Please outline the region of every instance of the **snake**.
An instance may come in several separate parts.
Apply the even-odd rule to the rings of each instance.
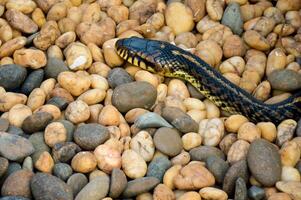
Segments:
[[[270,104],[265,103],[230,81],[226,78],[217,70],[199,57],[182,48],[176,46],[169,42],[152,39],[148,39],[132,36],[133,37],[118,39],[115,45],[116,52],[122,59],[134,65],[152,73],[158,74],[164,77],[175,78],[188,82],[204,96],[211,101],[222,110],[231,115],[239,114],[244,116],[254,123],[263,122],[271,122],[277,124],[281,123],[284,119],[290,119],[299,120],[301,116],[301,91],[297,92],[281,102]]]

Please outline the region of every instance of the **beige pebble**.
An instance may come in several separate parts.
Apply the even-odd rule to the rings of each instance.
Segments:
[[[125,150],[122,155],[122,167],[126,175],[130,178],[134,179],[142,177],[146,174],[147,170],[147,165],[143,158],[137,153],[133,150]]]
[[[273,71],[279,69],[284,69],[286,65],[286,56],[284,51],[280,48],[276,48],[270,52],[268,56],[267,62],[266,73],[268,75]]]
[[[153,195],[150,193],[147,192],[137,195],[136,200],[153,200]]]
[[[194,191],[188,191],[190,192],[185,192],[185,193],[179,196],[180,197],[176,199],[178,200],[201,200],[201,198],[200,194]]]
[[[238,139],[240,139],[244,140],[248,142],[251,142],[261,137],[261,133],[260,129],[253,123],[251,122],[247,122],[243,124],[242,124],[238,130],[238,136],[237,134]]]
[[[203,101],[206,107],[207,113],[207,118],[209,119],[213,118],[217,118],[220,117],[220,111],[219,109],[214,103],[207,99],[206,99]]]
[[[100,75],[96,74],[92,74],[90,75],[91,83],[91,87],[94,88],[101,89],[105,91],[109,89],[109,85],[107,79]]]
[[[164,184],[160,184],[156,186],[153,193],[153,200],[175,200],[175,196],[172,190],[165,185]]]
[[[206,3],[206,9],[210,18],[215,21],[217,21],[221,20],[221,17],[222,19],[224,8],[223,10],[224,3],[223,1],[215,0],[207,0]]]
[[[245,69],[245,62],[243,58],[239,56],[234,56],[224,61],[220,64],[219,69],[222,74],[229,73],[234,73],[239,75],[240,77]]]
[[[70,103],[66,109],[65,113],[66,119],[67,119],[72,122],[76,124],[79,123],[84,122],[90,118],[90,111],[89,107],[84,101],[80,100],[77,100],[71,103]]]
[[[200,121],[199,128],[199,134],[201,135],[203,143],[202,141],[202,143],[207,146],[217,146],[220,142],[224,135],[224,125],[222,120],[218,118],[214,118],[210,119],[205,119]]]
[[[67,131],[63,124],[59,122],[53,122],[49,124],[48,124],[45,129],[44,135],[44,139],[46,144],[51,147],[55,147],[53,146],[58,143],[65,142],[67,139]]]
[[[87,173],[91,172],[95,169],[97,165],[97,161],[96,158],[93,153],[86,151],[82,151],[78,153],[72,158],[71,165],[73,170],[77,172],[83,173]]]
[[[131,134],[130,126],[125,122],[121,122],[119,125],[120,133],[121,133],[121,137],[130,136]]]
[[[146,131],[141,131],[138,133],[131,139],[130,144],[130,148],[140,155],[146,162],[148,162],[152,160],[155,150],[154,144],[151,135]]]
[[[183,100],[187,98],[189,98],[190,95],[187,87],[184,82],[178,79],[173,79],[169,82],[168,87],[167,96],[173,96]]]
[[[108,145],[104,144],[101,144],[103,145],[99,145],[94,151],[94,154],[96,158],[98,165],[99,168],[103,171],[109,174],[110,174],[113,169],[116,168],[120,168],[121,166],[121,156],[119,151],[113,148]]]
[[[53,117],[54,120],[56,120],[60,118],[61,117],[61,113],[60,109],[56,106],[50,104],[46,104],[38,108],[33,112],[35,113],[40,111],[42,112],[46,112],[50,113]]]
[[[0,46],[0,58],[6,57],[7,56],[11,56],[15,51],[16,50],[23,48],[26,43],[26,37],[17,37],[7,41]]]
[[[194,110],[189,110],[187,113],[190,117],[198,123],[202,120],[206,118],[207,116],[207,111],[205,110],[201,111],[201,110],[192,109]]]
[[[128,111],[125,116],[125,120],[129,123],[134,123],[135,120],[140,116],[148,112],[149,112],[149,111],[142,108],[135,108],[133,109]]]
[[[102,110],[99,116],[99,120],[98,121],[101,125],[108,126],[118,126],[120,123],[119,111],[113,106],[111,105],[106,105]]]
[[[168,88],[166,84],[159,84],[157,88],[157,97],[156,102],[162,102],[166,99],[167,93]]]
[[[299,171],[295,168],[288,166],[283,166],[282,169],[281,177],[281,181],[296,181],[300,182],[300,175]]]
[[[181,165],[183,166],[189,163],[190,161],[190,154],[188,152],[184,151],[181,152],[181,153],[171,159],[172,164],[175,165]]]
[[[216,200],[227,200],[228,198],[228,197],[227,193],[222,190],[212,187],[204,187],[206,188],[202,188],[199,192],[200,196],[205,199]]]
[[[291,181],[280,181],[276,183],[276,187],[278,190],[288,194],[293,198],[291,199],[297,200],[301,199],[301,182]]]
[[[90,51],[88,47],[82,43],[78,42],[74,42],[70,44],[64,50],[64,54],[66,58],[66,60],[68,67],[72,70],[82,70],[87,69],[91,66],[92,62],[92,56]]]
[[[9,123],[17,127],[21,127],[23,123],[23,122],[28,116],[32,115],[32,110],[28,106],[21,104],[16,104],[10,109],[8,115]]]
[[[74,42],[75,42],[76,38],[76,35],[74,31],[70,31],[66,32],[60,36],[56,39],[55,44],[62,49],[63,49],[69,45],[70,44]]]
[[[54,166],[54,161],[49,152],[45,151],[35,156],[38,156],[34,158],[34,167],[40,171],[46,173],[51,173]]]
[[[173,190],[174,188],[174,184],[173,180],[175,177],[179,172],[182,167],[181,165],[174,165],[168,169],[165,173],[163,179],[163,183],[168,187]]]
[[[101,111],[103,107],[104,106],[100,104],[97,104],[89,106],[90,114],[90,116],[88,120],[88,123],[96,123],[98,122],[98,118]]]
[[[25,104],[27,100],[27,96],[23,94],[19,93],[7,92],[0,96],[0,110],[1,112],[5,112],[9,111],[12,107],[18,104]]]
[[[89,105],[93,105],[101,102],[105,99],[106,94],[105,90],[101,89],[97,89],[98,88],[94,89],[91,89],[85,92],[78,97],[78,100],[82,100],[83,101],[87,104]]]
[[[112,100],[113,90],[112,89],[108,89],[107,92],[106,99],[105,97],[104,105],[112,105]]]
[[[97,45],[93,43],[90,43],[87,45],[90,50],[90,51],[92,55],[93,61],[98,62],[104,62],[104,59],[102,51]]]
[[[248,45],[253,48],[257,50],[264,51],[269,50],[270,48],[270,46],[266,38],[265,38],[256,31],[252,30],[248,30],[243,34],[243,38]]]
[[[195,109],[198,110],[202,110],[202,111],[206,109],[206,107],[204,103],[200,100],[195,98],[185,98],[183,102],[185,106],[188,111],[191,110]]]
[[[96,178],[99,177],[105,177],[109,178],[109,176],[104,172],[100,170],[96,169],[92,171],[89,175],[89,181],[91,181]]]
[[[226,119],[225,123],[225,127],[228,132],[232,132],[236,133],[241,126],[243,124],[249,121],[248,120],[248,119],[242,115],[236,114],[234,115],[232,115]]]
[[[271,195],[268,199],[269,200],[292,200],[290,196],[286,193],[275,193]]]
[[[219,65],[222,59],[223,54],[223,50],[215,40],[203,40],[196,46],[196,50],[195,54],[202,59],[207,63],[212,66],[214,67]]]
[[[157,87],[159,83],[159,82],[156,76],[149,72],[144,70],[142,70],[138,71],[135,75],[135,77],[134,75],[136,81],[143,81],[147,82],[151,84],[156,88],[157,88]]]
[[[56,58],[62,60],[64,59],[64,56],[62,50],[56,45],[51,45],[47,50],[47,57],[49,58],[51,57]]]
[[[271,142],[273,142],[276,138],[277,134],[277,130],[275,125],[273,123],[269,122],[261,122],[257,124],[257,127],[261,130],[261,134],[262,138],[263,138]]]
[[[277,126],[277,141],[276,139],[277,144],[281,146],[281,145],[287,141],[291,140],[294,134],[295,130],[297,126],[297,122],[295,120],[291,119],[287,119],[283,121]]]
[[[174,107],[178,108],[184,112],[186,112],[186,108],[183,102],[180,98],[173,96],[167,96],[164,102],[166,107]]]
[[[108,66],[112,67],[119,66],[124,62],[122,58],[118,56],[118,55],[115,48],[115,44],[118,39],[110,39],[105,42],[102,47],[104,55],[104,58]]]
[[[62,87],[68,91],[74,96],[78,96],[88,90],[91,84],[91,80],[90,80],[89,76],[85,76],[85,75],[67,71],[68,72],[63,72],[59,74],[58,78],[58,82]]]
[[[36,88],[29,94],[28,99],[26,105],[31,108],[32,112],[33,111],[38,108],[42,106],[43,105],[44,105],[46,99],[46,95],[44,91],[40,88]]]
[[[52,78],[50,78],[45,80],[41,83],[40,87],[44,92],[46,95],[46,96],[47,101],[50,97],[50,95],[55,86],[56,82],[56,79]]]
[[[221,141],[219,145],[220,149],[226,154],[228,154],[228,153],[230,149],[230,148],[235,141],[237,141],[237,134],[231,133],[226,135],[225,135],[223,139]]]
[[[283,166],[289,166],[294,167],[300,158],[301,153],[298,144],[294,141],[289,141],[291,142],[284,143],[281,148],[279,153],[280,153],[281,158],[281,162]]]
[[[47,62],[47,60],[46,56],[44,52],[40,50],[30,49],[19,49],[21,50],[16,50],[13,55],[15,65],[16,64],[18,64],[25,67],[29,67],[33,69],[37,69],[41,68],[45,66]]]
[[[202,138],[200,134],[191,132],[190,133],[186,133],[186,134],[182,136],[183,147],[185,150],[189,150],[196,147],[201,145],[202,141]]]
[[[69,103],[73,102],[74,100],[73,96],[65,89],[63,88],[57,87],[53,89],[50,94],[50,97],[60,97],[67,101]]]
[[[0,64],[3,65],[10,64],[14,64],[14,62],[12,58],[8,57],[4,57],[0,60]]]
[[[233,164],[238,161],[246,158],[249,148],[250,144],[247,142],[243,140],[238,140],[232,144],[227,155],[227,161],[232,164]]]

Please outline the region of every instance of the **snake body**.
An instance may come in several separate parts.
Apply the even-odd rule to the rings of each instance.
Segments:
[[[120,39],[116,42],[116,47],[118,55],[132,64],[140,67],[148,71],[162,75],[166,77],[178,78],[186,81],[193,85],[197,90],[223,110],[231,114],[241,114],[245,116],[255,123],[258,122],[268,121],[277,124],[286,119],[293,119],[298,120],[301,115],[301,92],[296,93],[284,101],[274,104],[266,104],[257,99],[247,92],[234,84],[227,79],[215,69],[198,57],[176,46],[166,42],[135,37]]]

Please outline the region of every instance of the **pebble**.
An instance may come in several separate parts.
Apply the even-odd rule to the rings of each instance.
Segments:
[[[8,120],[4,118],[0,118],[0,131],[3,132],[7,131],[9,127],[9,121]]]
[[[298,124],[296,130],[296,134],[297,136],[301,136],[301,118],[298,122]]]
[[[63,60],[53,57],[49,57],[51,58],[48,58],[46,67],[44,69],[46,78],[53,78],[57,79],[58,75],[62,72],[67,71],[69,71],[69,69]]]
[[[175,199],[182,200],[201,200],[201,197],[199,193],[194,191],[187,192],[179,190],[175,191],[176,198],[177,196],[179,197]],[[179,193],[177,194],[176,192],[178,191]]]
[[[52,147],[52,151],[53,159],[56,161],[63,162],[65,163],[70,161],[74,156],[74,155],[80,151],[80,147],[74,143],[72,142],[63,142],[65,143],[61,143],[55,144],[53,148]]]
[[[189,133],[187,133],[184,135],[182,137],[183,146],[185,150],[190,150],[201,145],[202,141],[202,138],[200,134],[191,132]]]
[[[181,190],[193,190],[200,189],[206,187],[213,186],[215,183],[215,179],[214,177],[209,170],[204,167],[201,163],[197,162],[195,163],[191,163],[185,166],[181,169],[180,168],[179,174],[176,175],[173,180],[175,187]]]
[[[90,112],[89,107],[84,101],[80,100],[76,100],[76,101],[70,103],[66,109],[65,111],[65,115],[66,119],[75,124],[81,123],[84,122],[90,118]]]
[[[79,193],[84,186],[88,183],[88,179],[87,178],[84,174],[80,173],[75,173],[73,174],[69,177],[67,181],[67,185],[69,185],[71,187],[73,194],[74,197]]]
[[[194,98],[201,100],[203,100],[205,97],[193,86],[189,83],[188,82],[187,87],[191,97]]]
[[[300,174],[298,170],[296,168],[288,166],[283,166],[282,168],[281,181],[299,181],[300,183]]]
[[[22,129],[27,133],[32,133],[44,130],[49,123],[53,120],[53,116],[50,113],[46,112],[36,112],[26,118],[25,119],[22,124]]]
[[[143,158],[137,153],[134,150],[128,149],[124,151],[122,155],[122,167],[125,174],[130,178],[135,179],[143,177],[146,174],[147,170],[147,165]]]
[[[125,189],[127,185],[127,180],[126,176],[122,170],[115,168],[112,171],[111,175],[110,186],[109,196],[112,198],[117,198],[122,194]]]
[[[0,157],[0,178],[5,174],[7,170],[9,165],[9,161],[5,158],[4,157]]]
[[[300,161],[296,164],[296,168],[299,172],[301,175],[301,161]]]
[[[190,161],[190,154],[188,152],[184,151],[183,150],[180,154],[172,158],[171,161],[173,165],[177,165],[177,164],[181,165],[185,165],[189,163]]]
[[[112,104],[121,112],[126,112],[134,108],[143,108],[148,110],[149,109],[153,106],[156,100],[157,96],[157,91],[150,83],[144,82],[138,81],[140,82],[136,82],[128,83],[120,85],[114,89],[112,97]]]
[[[13,64],[7,64],[9,65],[4,65],[0,67],[0,85],[7,91],[11,91],[15,89],[19,88],[26,78],[27,76],[27,70],[19,65]]]
[[[22,169],[21,165],[19,163],[15,162],[10,162],[8,167],[7,172],[5,175],[4,179],[5,179],[10,175]]]
[[[57,96],[55,96],[51,98],[45,103],[47,104],[51,104],[57,107],[62,111],[66,109],[68,105],[68,103],[64,98]]]
[[[35,150],[33,146],[29,140],[25,138],[15,135],[3,132],[0,132],[0,154],[4,157],[12,161],[18,161],[16,160],[22,159],[32,154]]]
[[[276,141],[277,145],[281,146],[286,142],[292,139],[296,128],[297,126],[297,122],[291,119],[289,119],[282,121],[277,127],[277,136]]]
[[[44,137],[44,133],[42,132],[38,132],[33,134],[29,137],[29,140],[33,146],[35,150],[35,152],[40,151],[45,151],[50,152],[50,148],[48,146],[45,142]]]
[[[74,124],[71,122],[67,120],[59,120],[58,122],[62,123],[67,131],[67,141],[69,142],[73,140],[73,135],[75,128]]]
[[[163,181],[163,177],[165,173],[172,165],[171,161],[170,161],[165,157],[160,156],[160,157],[155,158],[149,163],[147,171],[147,176],[150,177],[154,177],[160,180],[161,183]]]
[[[198,124],[187,114],[178,108],[172,107],[165,107],[164,109],[163,107],[162,114],[163,118],[164,118],[182,133],[194,132],[198,132]]]
[[[281,160],[281,164],[284,166],[289,166],[294,167],[300,159],[301,151],[300,147],[293,139],[292,141],[286,142],[281,148],[279,152],[280,154]]]
[[[281,162],[279,154],[277,148],[271,143],[263,139],[258,139],[251,143],[248,153],[247,158],[249,168],[252,173],[252,174],[257,181],[267,187],[272,186],[278,181],[280,180],[281,176]],[[265,170],[268,169],[270,170]]]
[[[292,198],[297,200],[301,199],[301,182],[299,181],[280,181],[276,183],[276,187],[277,189],[290,195]]]
[[[94,150],[94,154],[96,158],[99,169],[109,174],[115,168],[120,168],[121,166],[122,161],[120,153],[120,151],[114,147],[110,146],[106,144],[102,144],[104,145],[100,145]]]
[[[209,156],[206,160],[206,166],[210,172],[214,175],[216,182],[221,184],[223,182],[225,175],[227,172],[229,168],[229,164],[225,161],[219,157],[215,156]]]
[[[248,190],[248,196],[253,200],[260,200],[264,198],[265,197],[265,193],[264,189],[261,188],[256,186],[251,186]]]
[[[164,127],[173,128],[173,126],[168,123],[165,119],[156,113],[152,112],[148,112],[144,114],[143,114],[137,118],[134,122],[135,126],[140,129],[153,128],[157,128]]]
[[[199,129],[198,133],[202,136],[202,143],[206,146],[217,146],[220,142],[224,135],[225,130],[223,121],[221,119],[217,118],[214,118],[210,119],[204,119],[200,121],[199,125]]]
[[[97,161],[93,153],[92,153],[88,151],[82,151],[78,153],[72,158],[71,165],[73,170],[77,172],[84,173],[92,172],[96,167],[97,165]]]
[[[153,157],[155,152],[155,148],[153,140],[151,135],[146,131],[140,131],[131,139],[130,144],[130,148],[136,152],[143,157],[143,159],[147,162],[151,161]]]
[[[42,172],[49,173],[51,173],[54,166],[54,161],[49,152],[45,151],[37,151],[39,152],[35,152],[33,156],[34,166],[36,169]]]
[[[293,70],[285,69],[281,69],[283,70],[275,70],[271,72],[268,76],[268,81],[270,82],[272,89],[274,89],[289,92],[297,90],[301,88],[301,78],[300,73],[297,72]]]
[[[22,164],[22,169],[26,169],[32,171],[33,171],[33,162],[32,157],[29,156],[25,158]]]
[[[157,178],[153,177],[142,177],[128,182],[127,186],[123,193],[123,196],[127,198],[134,197],[138,195],[149,191],[156,187],[160,182]]]
[[[244,179],[246,183],[248,180],[249,175],[248,172],[248,168],[246,160],[242,160],[237,162],[230,167],[225,175],[223,183],[223,190],[229,195],[233,194],[237,178],[242,177],[240,178]]]
[[[216,200],[228,200],[228,194],[223,191],[217,188],[211,187],[204,187],[206,188],[202,188],[199,192],[200,196],[205,199]]]
[[[9,127],[7,131],[8,133],[24,137],[27,136],[23,133],[25,132],[20,128],[16,126],[12,125],[9,125]]]
[[[121,85],[133,82],[133,79],[127,71],[122,68],[117,68],[119,67],[115,68],[114,68],[109,71],[107,79],[110,87],[111,88],[113,89],[120,85]]]
[[[35,70],[28,75],[23,84],[21,88],[21,93],[26,94],[24,95],[29,95],[34,89],[40,87],[41,84],[43,80],[44,76],[44,70],[42,69],[37,69],[39,70]]]
[[[232,144],[227,155],[227,161],[232,164],[240,160],[245,159],[246,159],[250,144],[247,142],[243,140],[238,140]]]
[[[219,149],[215,147],[207,146],[199,146],[201,147],[197,147],[190,150],[189,153],[191,157],[192,160],[202,161],[205,162],[209,156],[215,156],[220,158],[224,160],[225,160],[225,156],[223,152]]]
[[[99,124],[93,123],[89,124],[87,124],[79,126],[74,132],[74,140],[82,149],[87,150],[93,150],[98,146],[108,140],[110,136],[109,131],[106,127]]]
[[[75,200],[98,200],[103,198],[106,197],[109,191],[109,185],[110,179],[106,176],[99,176],[97,177],[96,177],[92,180],[85,186],[82,189],[77,195],[75,198]]]
[[[18,196],[8,196],[0,198],[0,200],[31,200],[28,198],[26,198]]]
[[[64,181],[66,181],[72,174],[72,169],[69,164],[63,163],[57,163],[56,165],[55,163],[53,170],[53,174],[57,177],[63,180]]]
[[[234,34],[241,35],[243,31],[243,21],[240,9],[240,5],[238,3],[234,2],[230,3],[229,3],[224,12],[223,15],[221,22],[224,25],[230,28]]]
[[[177,130],[165,127],[161,127],[163,128],[159,128],[156,132],[153,139],[156,148],[163,153],[169,156],[175,156],[179,154],[183,148],[183,145],[182,140],[178,131]]]
[[[1,195],[4,196],[20,196],[28,198],[32,197],[31,196],[30,182],[34,174],[32,171],[28,170],[19,170],[17,171],[6,178],[5,181],[2,186],[1,191]]]
[[[240,177],[236,180],[235,191],[234,199],[237,200],[247,200],[248,193],[246,184],[245,180]]]
[[[156,200],[175,200],[175,195],[172,190],[165,185],[163,184],[159,184],[154,190],[153,195],[153,199]]]
[[[31,181],[31,189],[33,196],[36,200],[54,199],[67,200],[72,200],[73,198],[72,189],[64,182],[58,178],[49,174],[45,173],[36,173],[33,177]]]

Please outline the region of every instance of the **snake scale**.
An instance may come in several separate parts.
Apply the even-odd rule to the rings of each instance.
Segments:
[[[298,120],[301,116],[301,91],[291,96],[287,99],[281,102],[273,104],[266,104],[257,99],[247,92],[231,82],[222,75],[215,69],[198,57],[178,47],[167,42],[160,41],[135,37],[120,39],[116,42],[116,47],[118,55],[132,64],[153,73],[157,73],[166,77],[178,78],[186,81],[193,85],[197,90],[223,110],[231,114],[241,114],[247,117],[250,121],[257,122],[271,122],[278,124],[285,119],[293,119]]]

